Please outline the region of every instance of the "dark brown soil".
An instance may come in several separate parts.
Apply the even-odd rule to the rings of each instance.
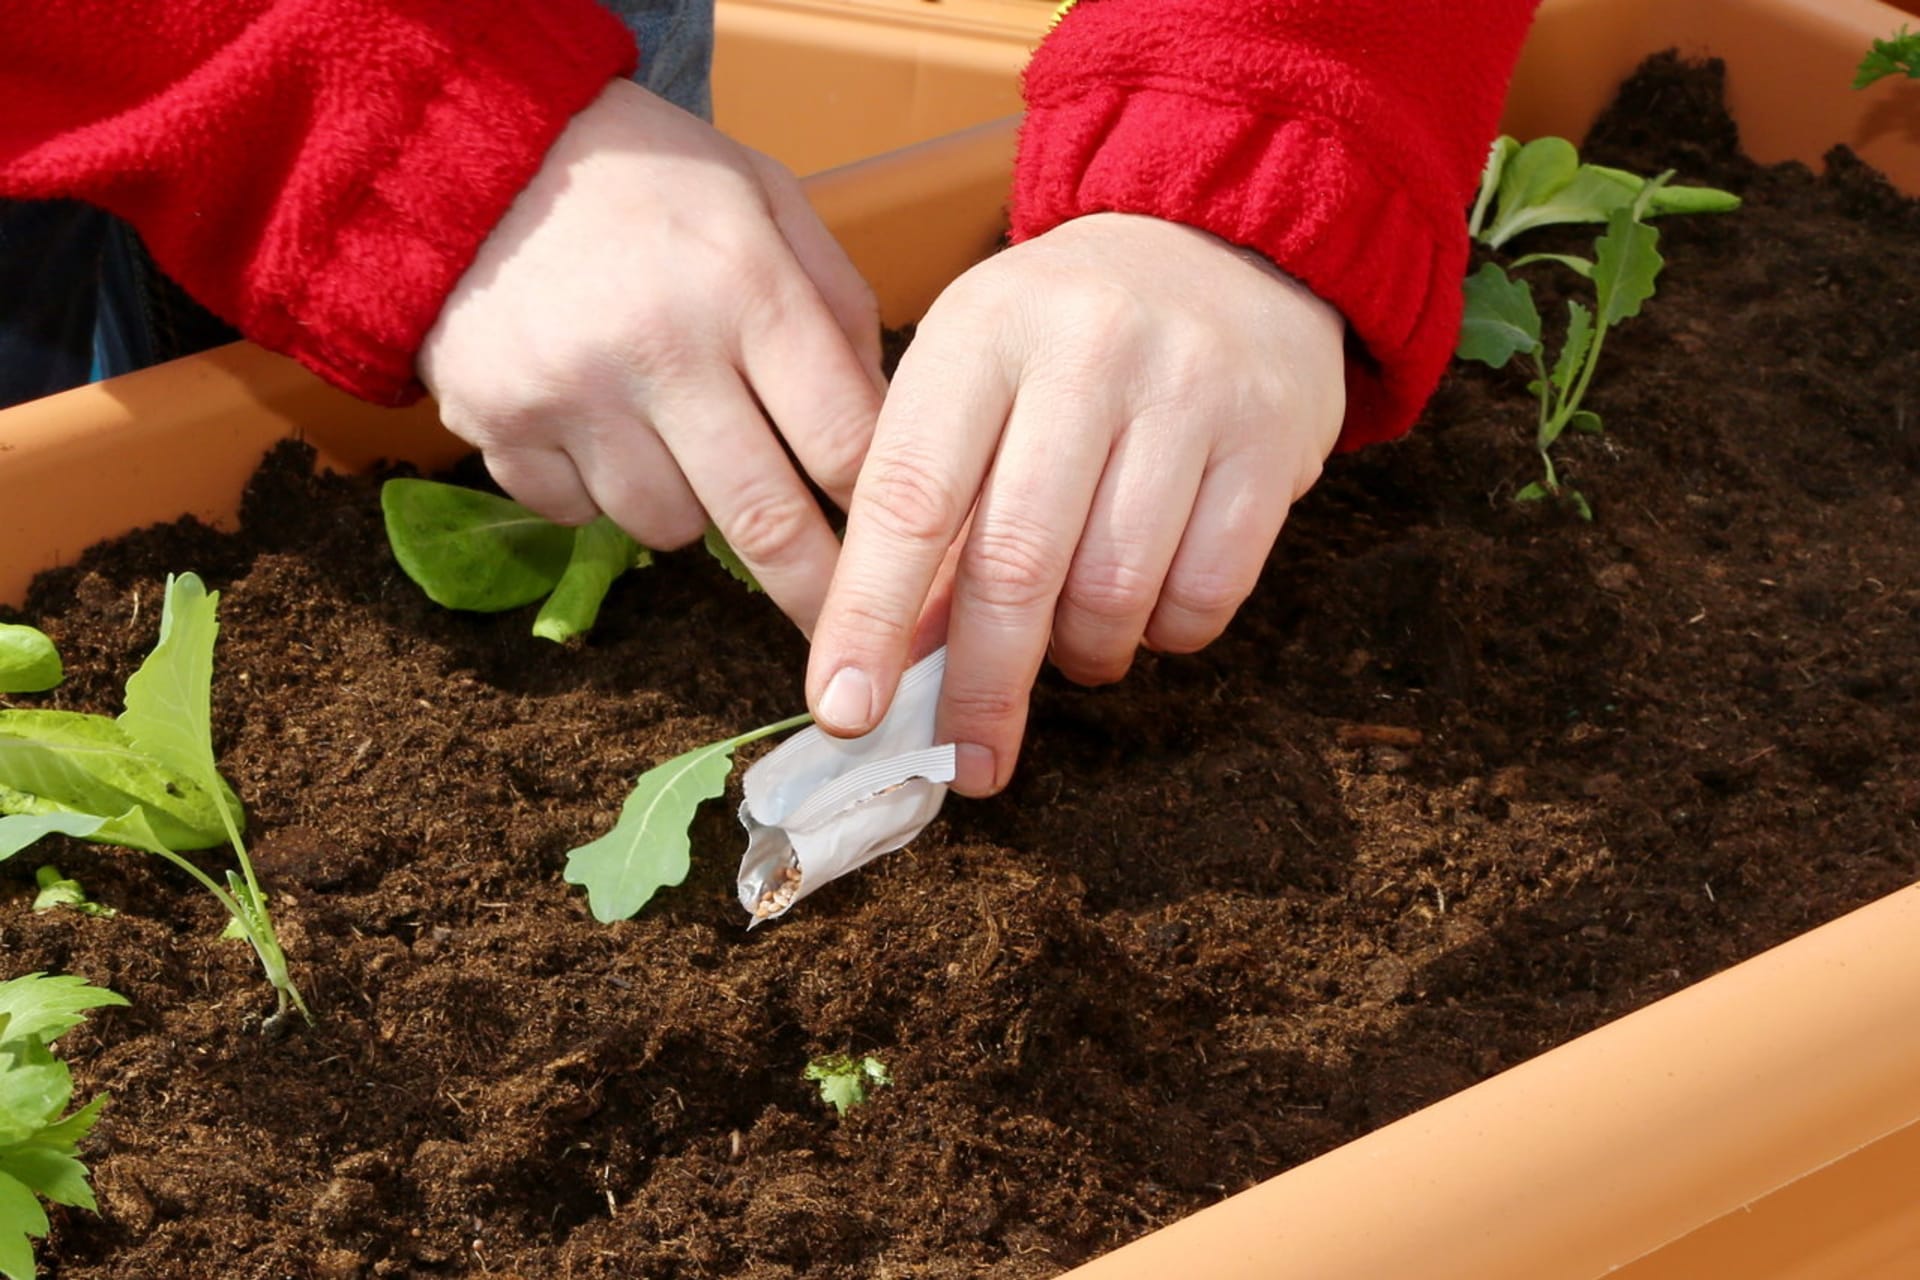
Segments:
[[[1593,140],[1595,158],[1742,192],[1743,212],[1663,223],[1668,268],[1657,299],[1615,335],[1592,400],[1610,434],[1566,441],[1563,466],[1598,518],[1510,501],[1533,474],[1529,404],[1516,376],[1460,371],[1410,441],[1341,460],[1295,516],[1263,586],[1226,639],[1198,658],[1148,659],[1116,690],[1042,684],[1024,771],[1004,798],[950,806],[918,843],[815,896],[779,925],[747,934],[731,885],[741,839],[726,805],[700,818],[692,877],[629,924],[596,925],[560,874],[566,850],[607,829],[636,774],[685,747],[797,709],[802,640],[697,553],[622,582],[589,645],[566,651],[529,636],[527,615],[457,616],[429,605],[387,555],[372,482],[314,478],[286,451],[255,482],[244,537],[182,525],[136,535],[40,582],[25,613],[58,638],[73,676],[45,705],[117,712],[121,681],[152,642],[164,573],[193,568],[224,592],[215,706],[223,766],[245,799],[288,949],[320,1022],[274,1044],[249,1031],[270,1003],[244,946],[217,942],[218,907],[164,864],[70,845],[0,871],[0,950],[6,969],[78,972],[131,998],[68,1039],[85,1090],[114,1096],[90,1148],[103,1214],[59,1213],[43,1269],[61,1280],[388,1276],[821,1278],[1049,1276],[1895,889],[1920,873],[1920,400],[1920,211],[1840,152],[1824,178],[1740,159],[1711,74],[1658,65]],[[810,1056],[839,1049],[879,1055],[897,1082],[839,1121],[800,1076]],[[51,859],[120,915],[30,914],[33,866]]]

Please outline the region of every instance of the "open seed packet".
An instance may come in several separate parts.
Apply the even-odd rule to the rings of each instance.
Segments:
[[[738,814],[750,837],[737,880],[740,902],[752,917],[750,927],[784,914],[792,905],[825,884],[912,840],[937,815],[955,771],[954,745],[933,746],[934,723],[945,666],[944,646],[907,671],[887,716],[873,731],[857,739],[838,739],[813,726],[801,731],[750,767],[743,776],[744,801]]]

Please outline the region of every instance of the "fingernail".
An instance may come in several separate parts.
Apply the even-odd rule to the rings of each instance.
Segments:
[[[873,697],[871,681],[864,672],[854,667],[843,667],[833,675],[822,694],[816,713],[818,720],[828,729],[849,734],[863,733],[870,729],[873,716]]]
[[[982,796],[990,793],[994,789],[997,773],[995,755],[989,748],[977,744],[961,743],[956,746],[955,763],[956,774],[952,787],[964,795]]]

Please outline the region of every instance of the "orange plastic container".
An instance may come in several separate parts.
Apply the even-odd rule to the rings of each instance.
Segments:
[[[1904,890],[1076,1270],[1073,1280],[1449,1280],[1721,1280],[1823,1280],[1920,1277],[1920,887]],[[300,435],[334,465],[356,469],[385,454],[436,465],[461,452],[428,410],[376,411],[330,390],[285,360],[238,345],[0,414],[0,599],[17,601],[33,571],[71,559],[93,540],[183,513],[229,521],[247,474],[274,440]],[[1506,126],[1513,133],[1579,135],[1620,78],[1646,54],[1670,47],[1725,58],[1733,107],[1749,150],[1760,159],[1817,162],[1831,144],[1845,142],[1920,194],[1920,83],[1887,81],[1862,94],[1847,87],[1869,39],[1895,31],[1907,15],[1875,0],[1547,0],[1521,65]],[[998,234],[1015,124],[1005,120],[819,175],[809,193],[879,290],[889,320],[909,320]],[[750,0],[754,8],[816,14],[826,5]]]
[[[1053,17],[1052,0],[720,0],[717,9],[718,44],[714,69],[716,120],[723,129],[781,160],[797,172],[810,173],[910,145],[1020,111],[1018,75]]]

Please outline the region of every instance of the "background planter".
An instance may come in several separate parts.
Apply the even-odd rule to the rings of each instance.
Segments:
[[[714,71],[717,120],[722,128],[780,159],[797,172],[810,173],[909,145],[1020,111],[1018,75],[1052,18],[1050,0],[721,0],[716,11],[719,39]]]
[[[1083,1269],[1086,1276],[1393,1276],[1809,1276],[1913,1274],[1920,1245],[1920,1212],[1909,1192],[1920,1172],[1920,891],[1910,889],[1444,1102]],[[425,410],[390,415],[335,396],[287,363],[240,346],[0,415],[0,544],[9,548],[0,595],[15,600],[27,574],[117,530],[184,512],[225,519],[262,447],[287,434],[306,436],[336,465],[356,468],[385,453],[437,464],[458,451]],[[1511,130],[1578,134],[1605,92],[1640,55],[1671,44],[1728,57],[1733,98],[1756,156],[1813,160],[1832,141],[1856,142],[1914,191],[1920,182],[1899,149],[1916,118],[1906,84],[1878,97],[1843,88],[1865,39],[1898,26],[1899,14],[1879,4],[1635,4],[1577,0],[1544,11],[1515,93]],[[889,316],[903,319],[994,236],[1011,132],[1002,124],[817,178],[812,194],[885,293]],[[1793,88],[1780,111],[1752,103],[1783,83]],[[1623,15],[1643,24],[1624,34],[1604,24]]]

